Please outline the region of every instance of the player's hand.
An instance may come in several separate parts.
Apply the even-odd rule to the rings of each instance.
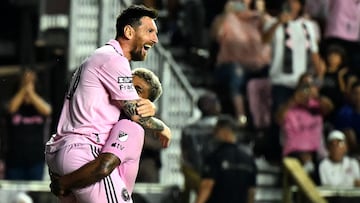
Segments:
[[[137,102],[137,113],[142,117],[150,117],[154,116],[156,112],[156,108],[155,104],[150,101],[151,100],[145,99],[140,98]]]
[[[60,196],[65,196],[69,194],[70,192],[71,191],[67,191],[63,189],[62,188],[59,181],[60,180],[60,176],[54,173],[50,172],[49,173],[51,182],[50,185],[50,189],[53,194],[59,197]]]
[[[169,147],[172,135],[171,132],[170,128],[165,125],[164,128],[164,130],[158,133],[157,133],[159,137],[160,142],[163,148],[165,148]]]

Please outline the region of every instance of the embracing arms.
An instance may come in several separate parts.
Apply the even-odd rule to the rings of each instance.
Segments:
[[[107,176],[117,167],[121,164],[121,160],[114,154],[110,153],[101,153],[98,157],[84,165],[75,171],[60,177],[55,174],[50,173],[51,180],[52,182],[50,186],[52,193],[58,196],[66,195],[71,189],[82,188],[91,185]],[[141,99],[136,106],[130,101],[124,101],[123,111],[124,110],[127,116],[131,115],[133,119],[139,119],[138,123],[144,127],[145,125],[147,129],[154,130],[159,136],[160,141],[163,147],[167,147],[171,138],[171,132],[169,128],[160,120],[156,118],[149,116],[155,112],[154,106],[149,100],[145,100]],[[145,119],[137,114],[147,116],[145,115],[150,115]]]

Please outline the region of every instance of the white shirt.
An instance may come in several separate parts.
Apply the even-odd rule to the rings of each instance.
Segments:
[[[320,162],[319,170],[321,185],[325,186],[346,187],[354,187],[354,181],[358,179],[360,179],[360,170],[359,163],[356,159],[345,156],[342,162],[337,163],[333,162],[328,158],[326,158]]]
[[[307,69],[307,60],[312,60],[307,58],[307,46],[309,46],[311,53],[317,53],[318,51],[316,32],[314,24],[310,21],[304,18],[300,18],[289,22],[288,27],[291,37],[292,48],[293,52],[292,57],[292,67],[293,73],[289,74],[283,73],[283,65],[284,51],[285,35],[284,26],[280,25],[275,31],[272,41],[272,60],[270,68],[270,77],[272,84],[283,85],[291,88],[295,87],[300,77]],[[275,18],[268,21],[265,25],[265,30],[267,30],[276,22]],[[309,44],[306,43],[307,41],[303,26],[305,24],[307,30],[309,35]]]

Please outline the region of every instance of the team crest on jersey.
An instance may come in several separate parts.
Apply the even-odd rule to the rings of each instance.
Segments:
[[[127,202],[128,201],[130,200],[130,196],[128,192],[125,188],[123,188],[121,194],[122,199]]]
[[[118,137],[118,139],[122,142],[126,141],[128,138],[128,134],[122,131],[120,131]]]

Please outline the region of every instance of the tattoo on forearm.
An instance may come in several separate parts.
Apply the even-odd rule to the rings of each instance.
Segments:
[[[141,118],[139,121],[140,125],[146,129],[152,130],[161,131],[165,128],[164,127],[161,121],[156,118],[152,117],[147,117],[145,118]]]
[[[142,127],[146,129],[158,131],[162,131],[164,128],[164,126],[162,122],[158,119],[154,117],[141,117],[138,122]],[[136,107],[137,109],[136,103],[131,101],[127,101],[124,103],[123,110],[124,112],[128,118],[132,118],[132,116],[137,115],[138,115],[137,112]]]
[[[123,109],[125,114],[130,118],[135,115],[137,115],[136,106],[137,108],[136,103],[129,101],[125,101]]]

